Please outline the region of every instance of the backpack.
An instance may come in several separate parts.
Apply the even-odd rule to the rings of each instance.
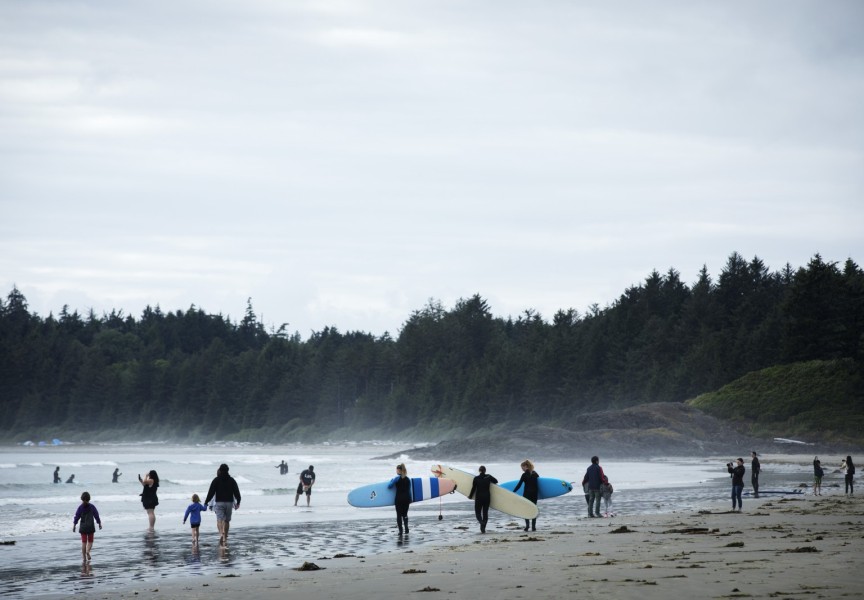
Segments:
[[[80,520],[79,533],[84,534],[88,534],[95,533],[95,521],[94,516],[92,510],[85,509],[82,513],[81,519]]]

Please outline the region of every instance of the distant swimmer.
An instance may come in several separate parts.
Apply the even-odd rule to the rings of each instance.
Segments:
[[[119,472],[119,468],[115,468],[115,469],[112,476],[112,483],[118,483],[118,478],[123,474]]]
[[[307,506],[310,506],[312,485],[314,485],[316,476],[314,472],[314,466],[309,464],[309,468],[305,470],[300,474],[299,481],[295,497],[295,505],[296,507],[301,494],[306,494]]]
[[[286,475],[288,472],[289,468],[287,463],[283,460],[282,460],[280,464],[275,467],[280,469],[280,475]]]
[[[57,484],[62,482],[60,474],[60,468],[61,467],[57,466],[53,474],[53,483]]]
[[[70,484],[74,483],[74,479],[75,475],[73,474],[67,479],[66,483],[69,484]]]

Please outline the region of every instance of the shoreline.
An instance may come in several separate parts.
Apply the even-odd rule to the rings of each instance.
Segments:
[[[631,598],[641,600],[679,598],[774,598],[778,597],[851,598],[864,593],[861,570],[864,565],[864,499],[837,493],[820,497],[772,498],[745,501],[743,513],[729,512],[727,502],[715,502],[700,510],[595,520],[574,516],[574,523],[525,533],[514,518],[506,529],[481,535],[469,520],[459,542],[372,555],[339,557],[339,548],[333,548],[332,558],[309,557],[322,570],[298,571],[303,562],[241,575],[231,573],[125,584],[109,588],[96,585],[83,592],[105,598],[131,598],[145,594],[153,598],[203,599],[217,597],[284,598],[287,592],[307,599],[400,598],[414,592],[429,592],[435,597],[468,598],[556,598],[575,593],[588,598]],[[70,597],[68,593],[33,596],[45,600]]]

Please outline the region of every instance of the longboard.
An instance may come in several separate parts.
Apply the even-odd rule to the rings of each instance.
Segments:
[[[573,488],[571,483],[565,480],[543,477],[538,478],[538,499],[547,499],[563,495],[570,492]],[[499,484],[501,488],[506,489],[512,492],[519,482],[519,480],[514,480]],[[522,495],[524,488],[524,484],[516,494]]]
[[[390,480],[360,487],[349,492],[347,499],[349,504],[356,507],[364,508],[394,506],[396,495],[395,487],[388,488]],[[433,477],[426,477],[422,478],[411,478],[412,503],[438,497],[453,492],[458,485],[451,479],[444,479]]]
[[[535,519],[539,512],[537,506],[532,502],[497,485],[492,484],[490,488],[491,505],[489,507],[513,516],[525,519]],[[467,497],[472,487],[474,475],[458,469],[440,465],[434,465],[432,471],[437,477],[451,479],[456,482],[456,490]]]
[[[795,489],[793,490],[760,490],[759,493],[760,496],[765,495],[792,495],[803,494],[803,490],[799,489]],[[753,495],[753,491],[747,490],[742,493],[747,496]]]

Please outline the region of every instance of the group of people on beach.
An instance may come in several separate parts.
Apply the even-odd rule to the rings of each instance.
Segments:
[[[726,466],[732,480],[732,512],[738,512],[742,511],[742,496],[744,484],[745,467],[743,458],[738,458],[734,463],[730,461]],[[847,456],[841,463],[839,468],[844,473],[845,495],[854,495],[854,481],[855,467],[851,456]],[[753,450],[751,464],[751,480],[754,498],[759,498],[759,476],[761,472],[761,466],[757,452]],[[822,481],[825,474],[820,460],[817,455],[813,461],[814,476],[813,495],[822,496]]]
[[[600,517],[600,499],[605,499],[606,517],[611,515],[611,504],[612,486],[599,463],[599,457],[593,456],[582,482],[588,507],[589,517]],[[489,511],[491,504],[491,486],[498,483],[498,479],[488,473],[485,465],[478,467],[478,474],[473,479],[468,498],[474,500],[475,517],[479,524],[481,534],[485,533],[489,518]],[[405,464],[401,462],[396,468],[396,475],[388,484],[388,489],[395,489],[395,505],[398,531],[400,536],[409,533],[408,518],[408,510],[412,501],[411,484]],[[535,470],[533,462],[526,459],[519,465],[523,472],[512,492],[518,494],[521,488],[523,497],[536,505],[540,494],[540,476]],[[537,517],[525,520],[524,531],[536,531]]]
[[[228,537],[233,511],[240,509],[241,495],[237,482],[229,473],[229,465],[222,463],[217,470],[216,477],[212,480],[203,505],[198,494],[193,494],[184,514],[182,523],[190,522],[193,547],[198,547],[201,521],[201,514],[209,509],[215,513],[220,547],[228,548]],[[82,544],[82,557],[85,563],[90,563],[96,525],[102,530],[102,523],[97,508],[92,504],[90,493],[86,491],[81,494],[81,502],[73,519],[73,533],[78,528]],[[159,476],[155,469],[143,475],[139,474],[138,479],[142,486],[140,496],[142,504],[148,518],[148,531],[154,531],[156,521],[156,508],[159,504],[158,492],[159,484]],[[311,501],[311,491],[315,481],[314,465],[310,466],[300,474],[295,500],[295,507],[301,495],[305,493],[308,507]],[[122,474],[117,467],[112,474],[112,482],[117,483]],[[60,483],[59,466],[54,470],[54,483]],[[287,473],[287,464],[283,462],[284,468]],[[67,483],[73,483],[73,475]]]

